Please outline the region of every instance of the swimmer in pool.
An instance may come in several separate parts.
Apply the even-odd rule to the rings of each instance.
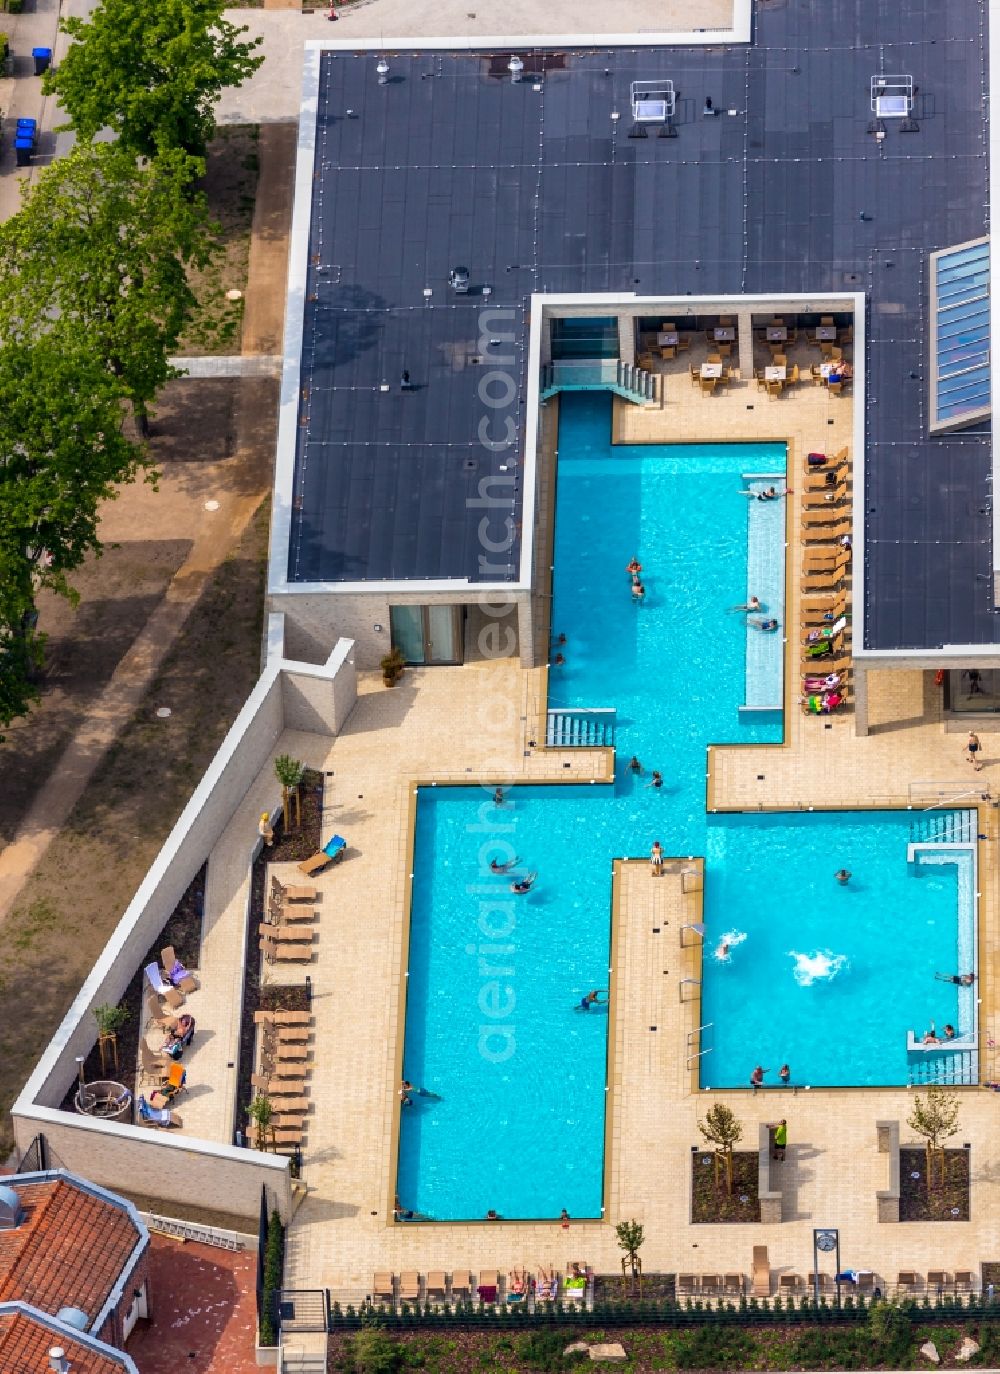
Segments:
[[[520,859],[516,857],[508,861],[501,863],[495,857],[490,864],[490,869],[494,874],[505,875],[520,863]]]
[[[520,879],[515,881],[510,884],[510,891],[517,894],[525,894],[531,890],[537,877],[537,872],[533,872]]]
[[[589,1011],[592,1006],[604,1005],[606,1001],[602,1003],[599,993],[606,990],[592,990],[582,998],[576,1010],[585,1011]]]

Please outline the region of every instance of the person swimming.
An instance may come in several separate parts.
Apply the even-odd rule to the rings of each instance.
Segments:
[[[750,627],[760,631],[769,632],[776,631],[779,627],[779,620],[773,618],[755,619],[748,619],[747,623]]]
[[[756,595],[750,595],[748,599],[747,603],[733,606],[729,610],[736,612],[758,612],[763,610],[762,604]]]
[[[592,990],[582,998],[576,1009],[580,1011],[589,1011],[592,1006],[606,1005],[606,1000],[602,1003],[599,993],[605,990]]]
[[[626,567],[626,571],[635,582],[642,570],[642,565],[634,555]]]
[[[508,873],[522,861],[516,857],[512,859],[501,863],[495,858],[491,860],[490,867],[492,873],[500,875],[504,875]]]
[[[510,891],[517,894],[525,894],[531,890],[537,877],[537,872],[533,872],[520,879],[516,880],[510,884]]]

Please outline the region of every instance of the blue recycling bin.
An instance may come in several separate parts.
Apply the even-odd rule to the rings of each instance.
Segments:
[[[34,151],[34,139],[27,137],[17,137],[14,143],[16,163],[17,167],[22,167],[30,165],[31,158]]]
[[[34,74],[38,76],[42,75],[50,67],[52,58],[52,49],[47,47],[37,47],[32,49],[32,56],[34,64]]]

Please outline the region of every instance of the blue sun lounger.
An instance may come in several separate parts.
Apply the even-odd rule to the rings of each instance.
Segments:
[[[309,876],[321,870],[331,863],[340,860],[343,856],[347,846],[346,840],[335,834],[323,847],[312,856],[298,865],[298,870],[305,875]]]

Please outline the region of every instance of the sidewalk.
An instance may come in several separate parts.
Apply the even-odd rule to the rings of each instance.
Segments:
[[[32,8],[18,15],[4,14],[0,20],[0,30],[7,33],[14,58],[14,77],[0,79],[0,108],[3,118],[3,136],[0,145],[0,220],[7,219],[20,208],[20,185],[37,174],[37,169],[48,164],[54,156],[56,137],[51,131],[54,124],[62,122],[54,98],[43,96],[41,77],[35,77],[31,52],[36,47],[56,48],[60,0],[34,0]],[[38,122],[40,133],[38,151],[31,168],[16,169],[12,131],[16,118],[34,117]]]

